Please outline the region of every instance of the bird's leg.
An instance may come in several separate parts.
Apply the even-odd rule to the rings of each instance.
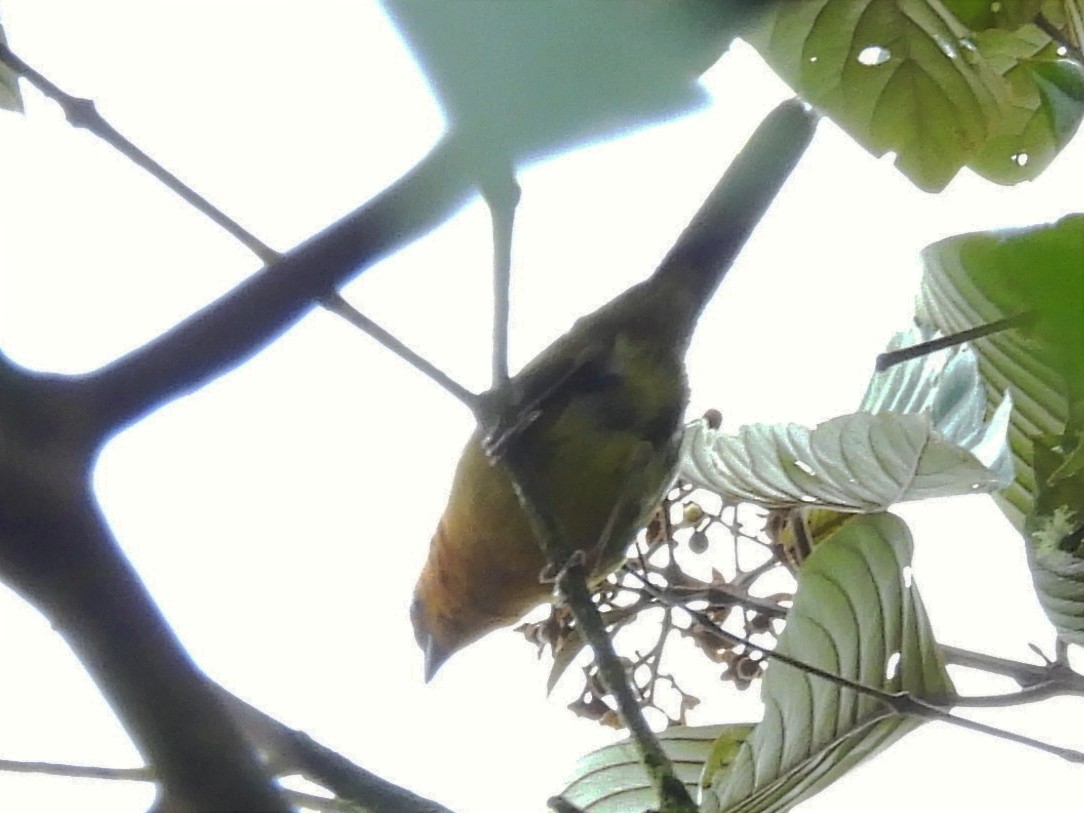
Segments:
[[[509,380],[508,363],[508,330],[510,303],[511,251],[515,212],[520,196],[520,189],[515,179],[513,167],[509,164],[497,171],[487,172],[481,184],[482,195],[490,211],[492,227],[493,261],[493,308],[492,388],[497,390],[505,386]]]
[[[549,563],[540,571],[539,582],[545,584],[556,584],[562,580],[570,569],[582,566],[586,566],[587,562],[586,556],[583,550],[576,549],[562,562],[555,562]]]

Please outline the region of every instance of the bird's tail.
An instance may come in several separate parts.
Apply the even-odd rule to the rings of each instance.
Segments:
[[[646,289],[666,288],[668,318],[677,321],[675,332],[691,335],[692,326],[811,141],[819,117],[795,98],[779,105],[761,122],[655,272],[645,283]],[[657,301],[664,299],[656,289],[651,298]]]

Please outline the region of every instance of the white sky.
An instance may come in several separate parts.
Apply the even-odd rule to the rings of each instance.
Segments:
[[[443,392],[336,318],[318,312],[247,364],[121,434],[105,449],[94,479],[113,528],[194,657],[216,680],[369,768],[464,813],[540,810],[577,757],[614,736],[564,711],[574,678],[544,699],[545,665],[516,634],[497,633],[452,659],[427,687],[405,610],[471,419]],[[272,245],[286,249],[368,198],[415,163],[442,132],[441,118],[410,58],[375,2],[220,2],[0,0],[12,48],[64,87],[93,99],[116,126]],[[813,423],[853,409],[881,345],[910,315],[921,246],[960,231],[1045,221],[1078,208],[1084,145],[1079,139],[1038,182],[1010,191],[963,174],[943,196],[928,196],[827,125],[704,316],[690,355],[693,415],[716,405],[732,427],[755,420]],[[257,268],[245,251],[108,148],[65,124],[55,108],[27,92],[28,118],[0,115],[0,348],[28,368],[72,372],[92,369],[164,330]],[[717,104],[680,121],[524,170],[514,260],[512,364],[519,365],[581,315],[648,274],[758,119],[787,92],[741,47],[704,77]],[[803,812],[1074,810],[1080,773],[1053,757],[931,724],[801,808]],[[1031,594],[1020,543],[986,498],[973,497],[907,509],[917,541],[916,576],[942,641],[1025,660],[1029,641],[1049,648],[1053,635]],[[351,300],[472,388],[484,387],[489,361],[489,228],[485,210],[475,202],[440,230],[365,274],[344,291]],[[35,611],[6,591],[0,594],[0,758],[134,766],[139,758],[67,648]],[[0,800],[18,811],[145,810],[148,789],[100,782],[0,776]],[[1064,701],[982,717],[1080,749],[1080,705]],[[756,696],[723,690],[699,722],[755,719]]]

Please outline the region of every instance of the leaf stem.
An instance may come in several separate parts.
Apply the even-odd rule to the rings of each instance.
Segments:
[[[875,367],[876,372],[882,372],[895,365],[933,353],[939,350],[955,346],[1013,328],[1030,326],[1038,319],[1034,311],[1024,311],[1020,313],[949,335],[940,337],[899,349],[882,353],[877,356]]]
[[[852,690],[880,701],[895,713],[943,722],[1035,748],[1075,763],[1084,763],[1084,752],[1060,747],[1002,729],[955,715],[940,705],[904,692],[889,692],[857,682],[759,644],[722,628],[706,615],[683,605],[683,609],[708,632],[731,644],[739,644],[766,657],[825,680],[840,687]],[[643,583],[646,590],[665,604],[673,601],[640,574],[634,573]],[[954,705],[954,697],[943,700],[945,705]]]

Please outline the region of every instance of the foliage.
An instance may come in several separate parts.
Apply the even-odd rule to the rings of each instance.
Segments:
[[[435,809],[422,799],[371,800],[368,772],[266,720],[238,722],[188,659],[94,509],[86,476],[98,448],[112,432],[244,359],[361,267],[443,220],[475,185],[490,198],[521,162],[686,111],[704,99],[695,79],[739,36],[749,41],[798,95],[875,155],[895,153],[897,166],[921,189],[938,192],[964,167],[995,183],[1014,184],[1038,176],[1074,136],[1084,115],[1083,10],[1079,0],[1026,0],[1007,4],[956,0],[783,0],[736,2],[627,1],[618,5],[565,0],[518,15],[513,5],[440,6],[418,0],[387,0],[426,68],[460,141],[421,173],[345,220],[117,367],[82,377],[32,377],[0,357],[5,435],[0,512],[4,521],[3,576],[64,631],[157,770],[167,808],[195,799],[228,799],[239,808],[285,809],[269,777],[296,767],[365,809]],[[914,330],[895,340],[892,351],[1009,318],[1012,326],[875,376],[858,411],[813,427],[754,425],[726,433],[713,415],[686,429],[680,480],[616,574],[595,586],[594,599],[612,635],[648,618],[660,622],[654,645],[621,663],[641,705],[673,726],[660,736],[682,783],[698,791],[704,812],[788,810],[919,725],[920,718],[888,704],[898,693],[944,707],[958,701],[910,571],[911,533],[888,509],[899,501],[1003,489],[998,503],[1022,534],[1038,598],[1064,643],[1084,644],[1084,220],[1078,213],[1053,224],[951,237],[928,247]],[[670,641],[684,639],[741,689],[759,682],[766,712],[761,722],[687,726],[687,715],[699,702],[664,665]],[[646,770],[625,742],[584,757],[563,798],[593,813],[636,813],[656,804]],[[568,606],[558,603],[548,620],[520,627],[526,638],[554,653],[549,689],[587,653],[589,643]],[[596,661],[588,660],[575,712],[607,724],[622,723]],[[8,58],[0,66],[0,109],[22,110],[15,73],[32,74]],[[704,580],[686,572],[683,559],[724,550],[733,557]],[[179,754],[199,753],[209,768],[196,777]]]
[[[1035,15],[1026,15],[1040,3],[1001,4],[939,3],[928,0],[786,0],[771,4],[750,38],[778,73],[805,99],[828,115],[875,155],[895,152],[897,166],[922,189],[940,191],[964,165],[999,183],[1015,183],[1038,175],[1075,131],[1084,112],[1084,77],[1080,64],[1066,58],[1049,34],[1034,24]],[[993,5],[1022,6],[1013,13],[989,11]]]

